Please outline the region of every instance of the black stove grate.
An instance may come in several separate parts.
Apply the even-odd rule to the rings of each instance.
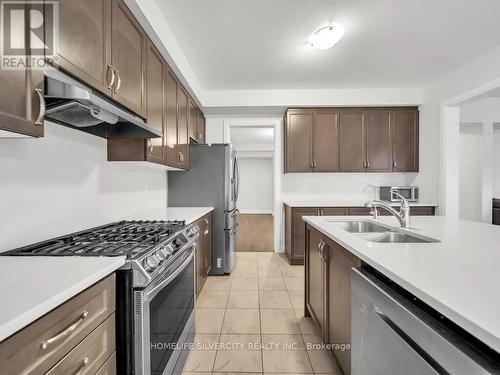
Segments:
[[[159,243],[163,242],[182,229],[185,225],[185,221],[121,221],[54,239],[2,253],[1,255],[54,256],[126,256],[130,259],[149,250]]]

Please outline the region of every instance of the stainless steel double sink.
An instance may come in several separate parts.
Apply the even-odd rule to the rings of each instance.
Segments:
[[[357,235],[367,241],[379,243],[435,243],[440,241],[429,237],[400,232],[395,229],[370,221],[361,220],[353,221],[341,221],[329,220],[329,222],[333,223],[341,229]]]

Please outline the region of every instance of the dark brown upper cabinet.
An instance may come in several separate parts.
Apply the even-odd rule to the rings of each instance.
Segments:
[[[418,108],[353,108],[309,109],[288,109],[285,119],[285,173],[296,172],[413,172],[418,171],[419,148],[418,139]]]
[[[314,111],[314,127],[313,150],[313,162],[314,172],[338,172],[340,167],[339,150],[339,131],[338,112],[322,111]]]
[[[189,166],[189,141],[188,118],[188,105],[189,99],[188,95],[182,87],[183,86],[178,85],[177,88],[177,163],[180,168],[187,169]]]
[[[314,114],[312,110],[289,110],[286,115],[285,124],[285,172],[313,172],[314,168],[313,163],[313,121]]]
[[[56,65],[93,87],[111,96],[111,77],[113,73],[111,69],[111,0],[59,0],[59,41],[53,59]]]
[[[197,112],[197,119],[198,139],[198,143],[202,143],[202,144],[206,143],[206,122],[205,118],[203,114],[199,109]]]
[[[122,0],[112,0],[112,36],[111,41],[112,49],[111,60],[115,83],[113,86],[113,98],[131,110],[146,118],[146,97],[145,82],[146,52],[147,38],[145,33],[137,21]]]
[[[392,154],[391,131],[391,111],[378,111],[370,111],[365,114],[365,129],[364,133],[366,137],[366,156],[365,167],[367,171],[374,172],[392,172]]]
[[[147,74],[146,78],[147,82],[147,89],[146,93],[147,101],[146,111],[149,125],[162,132],[163,137],[147,139],[133,138],[120,138],[108,139],[108,161],[147,161],[162,164],[166,164],[165,136],[164,101],[164,76],[166,72],[166,67],[162,57],[151,42],[148,41],[146,57]]]
[[[148,42],[147,50],[146,79],[147,119],[149,125],[165,134],[164,125],[164,75],[166,72],[165,64],[162,57],[155,47],[152,42]],[[154,138],[146,140],[146,151],[147,159],[153,161],[160,163],[165,163],[166,157],[164,147],[164,137]]]
[[[189,139],[198,142],[198,134],[197,119],[198,115],[197,112],[197,108],[193,101],[189,99],[188,106],[188,125]]]
[[[394,111],[392,132],[393,146],[393,162],[392,169],[396,172],[418,172],[419,168],[419,114],[418,110],[412,109]]]
[[[364,172],[366,168],[365,128],[364,123],[365,114],[361,111],[341,111],[339,115],[340,162],[340,171],[345,172]]]
[[[177,88],[178,84],[176,79],[172,72],[168,70],[165,75],[164,95],[165,101],[165,105],[164,109],[165,113],[165,140],[167,164],[171,166],[178,166],[178,143],[177,120]]]
[[[43,96],[44,92],[44,78],[42,70],[10,70],[0,69],[0,137],[10,137],[13,133],[31,137],[42,137],[44,134],[43,120],[45,111],[45,104]],[[30,32],[25,32],[25,46],[30,46]],[[23,55],[30,56],[32,52],[27,47]],[[26,26],[30,22],[29,18],[30,12],[26,12]]]

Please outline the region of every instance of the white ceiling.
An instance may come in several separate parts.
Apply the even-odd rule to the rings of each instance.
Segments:
[[[500,43],[500,0],[255,0],[155,0],[164,14],[165,18],[202,87],[206,90],[287,89],[422,87]],[[341,22],[346,28],[344,39],[336,46],[326,51],[316,51],[307,46],[307,39],[316,28],[331,22]]]

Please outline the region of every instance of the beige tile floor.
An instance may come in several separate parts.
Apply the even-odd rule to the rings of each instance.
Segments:
[[[320,338],[310,318],[304,317],[303,309],[304,299],[304,266],[290,266],[282,256],[272,253],[238,253],[235,267],[231,276],[219,276],[209,277],[197,301],[196,322],[193,330],[195,343],[200,344],[190,351],[181,374],[203,375],[208,374],[290,374],[336,374],[336,370],[327,352],[323,350],[308,348],[306,343],[320,343]]]

